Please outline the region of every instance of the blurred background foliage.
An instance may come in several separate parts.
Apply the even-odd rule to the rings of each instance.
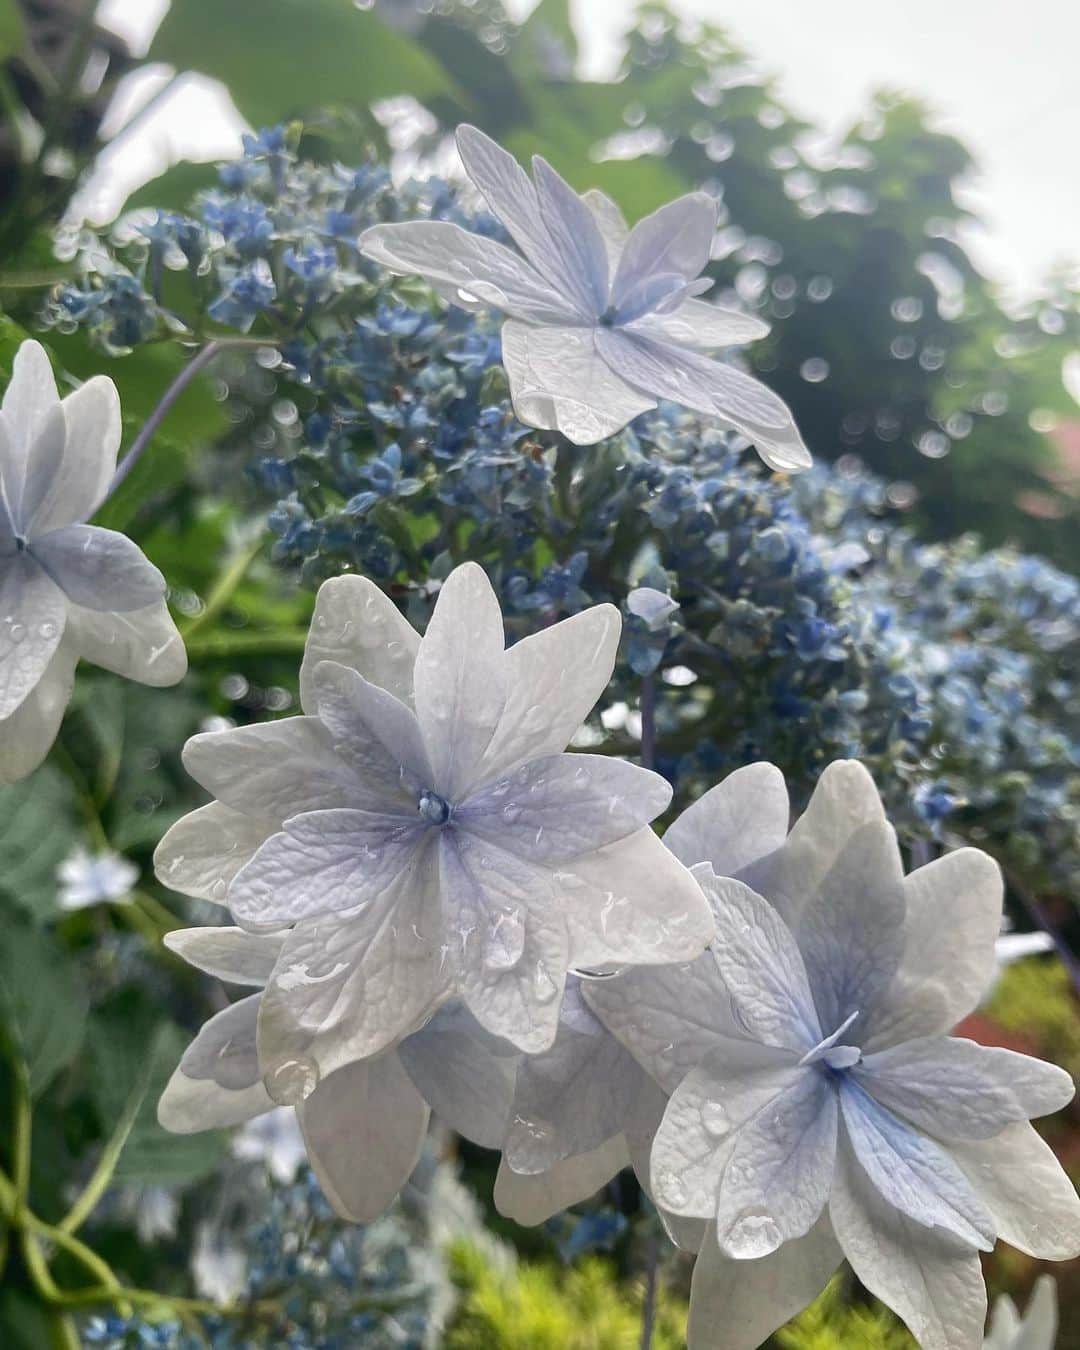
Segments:
[[[296,711],[296,673],[315,582],[349,566],[374,573],[422,624],[436,582],[456,555],[476,554],[498,581],[513,634],[644,581],[671,591],[682,612],[658,634],[633,623],[594,748],[631,753],[641,677],[693,667],[697,685],[660,684],[660,762],[685,799],[735,764],[762,755],[782,763],[800,800],[827,758],[853,752],[875,768],[915,861],[943,843],[978,841],[1007,864],[1013,917],[1055,929],[1059,954],[1010,967],[973,1032],[1080,1068],[1072,957],[1080,886],[1078,480],[1062,446],[1078,409],[1062,383],[1062,364],[1078,345],[1078,293],[1057,276],[1024,309],[1005,309],[964,250],[954,188],[971,159],[912,99],[884,91],[837,146],[794,117],[720,28],[683,32],[663,6],[642,6],[617,80],[581,81],[566,0],[543,0],[525,25],[510,24],[496,1],[174,0],[146,56],[133,56],[84,0],[0,0],[0,375],[24,336],[39,333],[70,382],[102,370],[118,382],[128,443],[200,342],[251,336],[188,388],[100,522],[132,533],[167,576],[193,667],[179,690],[147,691],[84,668],[56,751],[28,783],[0,790],[0,1038],[11,1072],[0,1072],[0,1169],[11,1178],[29,1141],[31,1209],[49,1220],[29,1243],[17,1241],[0,1193],[0,1344],[20,1350],[54,1346],[446,1345],[602,1349],[636,1346],[651,1220],[626,1182],[540,1234],[511,1229],[490,1211],[491,1158],[437,1138],[423,1177],[386,1222],[358,1233],[334,1220],[279,1138],[165,1137],[153,1103],[189,1031],[226,998],[160,946],[161,932],[211,914],[157,886],[150,861],[157,838],[200,799],[178,756],[193,731]],[[692,419],[658,415],[587,462],[550,437],[527,438],[508,414],[492,324],[436,315],[424,289],[376,280],[331,230],[331,286],[311,244],[331,208],[361,221],[405,212],[465,212],[443,187],[393,190],[377,165],[441,164],[444,135],[461,119],[477,123],[522,158],[541,152],[579,188],[604,187],[632,219],[702,184],[724,203],[715,292],[769,319],[773,334],[743,355],[789,402],[822,469],[794,486],[768,479]],[[179,163],[135,192],[114,232],[83,230],[79,194],[100,153],[102,120],[120,83],[159,63],[221,79],[251,127],[288,126],[251,144],[245,168]],[[793,1350],[912,1344],[895,1320],[842,1278],[774,1344]],[[78,851],[131,861],[140,879],[69,909],[57,872]],[[687,1261],[666,1256],[655,1346],[682,1343]],[[274,222],[273,242],[247,256],[242,230],[220,242],[224,213],[255,200]],[[1009,1252],[990,1262],[992,1288],[1024,1292],[1036,1270]],[[278,293],[272,306],[236,289],[252,257],[266,258]],[[1062,1271],[1063,1345],[1080,1345],[1078,1273]],[[1076,1114],[1064,1113],[1047,1131],[1069,1167],[1080,1161]],[[124,1302],[106,1288],[94,1254],[135,1290]],[[98,1200],[67,1234],[57,1226],[85,1192]],[[212,250],[185,260],[176,250],[217,230]],[[56,1295],[44,1298],[35,1253],[47,1256]]]

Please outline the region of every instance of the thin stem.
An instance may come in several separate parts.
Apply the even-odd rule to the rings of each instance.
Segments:
[[[152,1059],[148,1056],[139,1077],[93,1172],[82,1191],[56,1229],[58,1233],[67,1235],[76,1233],[96,1206],[110,1185],[118,1162],[147,1092]]]
[[[191,382],[216,356],[229,343],[212,339],[195,355],[171,383],[141,429],[117,469],[110,486],[108,496],[112,495],[132,471],[170,410]]]
[[[32,1134],[32,1123],[29,1074],[27,1067],[20,1058],[13,1066],[14,1090],[13,1173],[14,1194],[13,1201],[13,1220],[17,1225],[27,1207],[30,1181]]]
[[[649,1236],[646,1260],[646,1282],[642,1313],[642,1324],[640,1344],[640,1350],[651,1350],[652,1340],[655,1322],[658,1286],[659,1252],[659,1243],[655,1232]]]
[[[228,604],[262,547],[264,533],[260,532],[259,536],[249,545],[239,550],[220,576],[211,591],[202,610],[181,630],[186,642],[202,628],[213,621]]]
[[[656,734],[655,713],[655,675],[651,673],[642,677],[640,697],[641,733],[640,750],[640,757],[643,767],[653,770],[655,762]]]
[[[260,655],[287,655],[303,652],[307,636],[306,630],[278,631],[255,630],[236,632],[217,632],[198,637],[185,643],[190,661],[231,658],[253,653]]]

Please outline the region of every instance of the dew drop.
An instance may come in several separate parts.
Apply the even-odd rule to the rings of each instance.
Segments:
[[[295,1106],[309,1098],[317,1087],[320,1075],[318,1065],[307,1057],[285,1059],[264,1077],[264,1085],[271,1098],[280,1105]]]
[[[45,640],[51,639],[57,633],[57,627],[55,623],[51,621],[45,621],[39,627],[38,632],[40,637]]]
[[[503,820],[508,824],[513,824],[520,819],[523,809],[521,806],[515,803],[510,803],[503,807],[502,814]]]
[[[739,1259],[760,1259],[777,1250],[783,1244],[783,1236],[779,1227],[771,1215],[762,1210],[748,1210],[736,1219],[727,1233],[724,1245],[727,1251]]]
[[[26,637],[26,630],[25,626],[19,623],[11,623],[9,630],[9,636],[11,643],[17,645]]]
[[[704,1103],[701,1110],[702,1124],[707,1133],[715,1138],[722,1138],[730,1129],[730,1121],[726,1109],[719,1101],[709,1100]]]
[[[484,965],[493,971],[507,971],[517,965],[523,955],[526,932],[524,922],[516,909],[497,914],[493,921],[484,953]]]
[[[677,1209],[686,1203],[687,1196],[686,1189],[682,1181],[672,1169],[666,1168],[658,1174],[656,1181],[660,1202]]]
[[[543,1004],[549,1003],[558,994],[558,987],[545,965],[542,961],[537,961],[534,975],[534,991],[537,1001]]]

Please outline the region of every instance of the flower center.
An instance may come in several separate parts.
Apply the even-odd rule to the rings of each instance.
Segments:
[[[449,821],[452,813],[452,807],[443,797],[430,789],[426,789],[420,795],[417,806],[418,812],[427,824],[439,827],[446,825]]]
[[[855,1021],[859,1015],[857,1010],[849,1016],[833,1033],[811,1049],[799,1063],[803,1065],[821,1064],[824,1069],[837,1073],[842,1073],[856,1066],[862,1058],[862,1053],[859,1047],[842,1042],[842,1037]]]
[[[614,327],[617,321],[617,309],[614,305],[610,305],[598,318],[598,322],[601,326],[608,327]]]

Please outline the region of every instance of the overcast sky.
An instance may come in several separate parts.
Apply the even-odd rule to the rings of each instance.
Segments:
[[[1071,0],[863,0],[672,0],[672,8],[690,17],[706,17],[727,26],[766,71],[777,74],[787,101],[808,120],[837,131],[858,115],[873,87],[899,87],[923,97],[934,109],[938,125],[960,136],[974,151],[981,169],[966,199],[987,220],[988,232],[974,243],[979,263],[1016,293],[1027,293],[1051,264],[1080,258],[1080,5]],[[124,177],[150,172],[161,155],[225,153],[236,142],[237,127],[214,93],[193,82],[153,119],[139,147],[124,147]],[[572,0],[587,73],[601,76],[614,66],[628,0]],[[169,0],[103,0],[102,13],[118,27],[147,40]],[[532,0],[509,0],[508,8],[518,17],[532,8]]]

